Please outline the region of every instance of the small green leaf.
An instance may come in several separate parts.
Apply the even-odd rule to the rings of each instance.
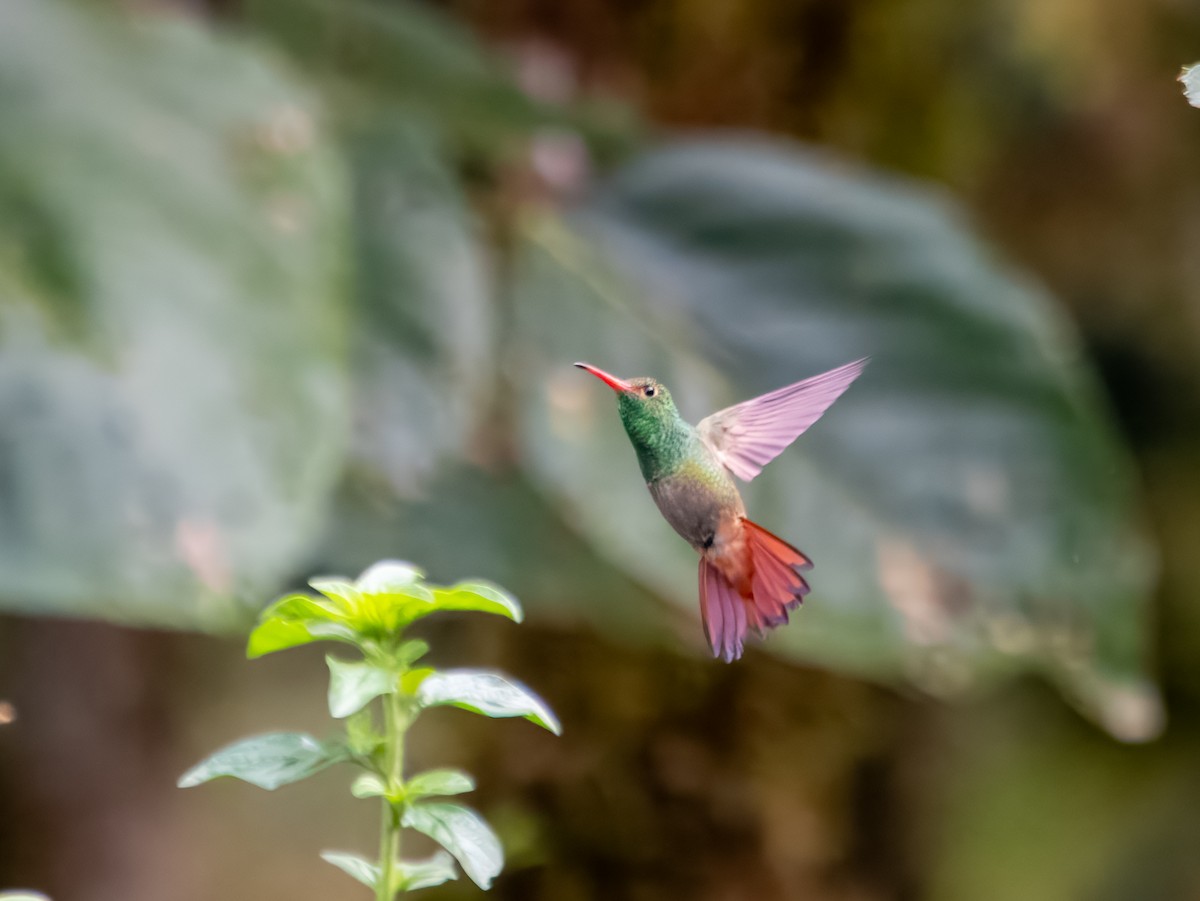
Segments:
[[[364,594],[356,623],[361,632],[370,635],[394,635],[406,625],[436,609],[432,606],[433,592],[424,586],[415,585],[402,592]]]
[[[424,707],[443,705],[455,706],[491,717],[523,717],[556,734],[561,734],[561,726],[551,710],[527,688],[497,673],[477,670],[453,670],[431,673],[422,681],[416,693],[420,704]]]
[[[222,776],[234,777],[269,790],[306,778],[335,762],[345,758],[345,750],[341,746],[322,743],[310,735],[299,733],[269,733],[235,742],[218,751],[183,774],[177,783],[180,788],[192,787]]]
[[[409,563],[403,561],[385,560],[373,565],[361,574],[354,585],[361,594],[403,594],[415,587],[422,588],[423,571]]]
[[[352,584],[340,578],[332,578],[311,580],[310,585],[338,602],[344,611],[347,622],[359,635],[376,638],[393,636],[411,621],[432,611],[433,591],[422,583],[421,571],[410,564],[385,560],[370,567]]]
[[[260,614],[260,623],[251,633],[247,648],[247,656],[252,659],[277,651],[325,639],[353,642],[355,638],[353,630],[345,623],[343,614],[335,604],[306,595],[292,594],[277,601]]]
[[[356,586],[343,578],[339,577],[321,577],[309,579],[309,585],[326,596],[336,604],[338,609],[347,617],[351,617],[361,604],[361,595]]]
[[[475,787],[474,779],[467,773],[452,769],[435,769],[417,775],[408,780],[405,785],[405,796],[412,799],[430,796],[450,796],[473,791]]]
[[[434,601],[438,610],[465,610],[489,613],[504,616],[517,623],[523,621],[523,611],[515,598],[497,586],[483,581],[459,582],[449,588],[438,588],[434,590]]]
[[[406,669],[426,654],[430,648],[428,643],[419,639],[414,639],[405,642],[399,649],[395,656],[396,663],[398,667]]]
[[[376,730],[370,710],[364,709],[349,717],[346,722],[347,747],[352,754],[357,757],[372,757],[383,744],[383,736]]]
[[[1200,62],[1189,66],[1184,67],[1179,79],[1183,84],[1186,98],[1191,105],[1200,107]]]
[[[395,792],[390,791],[386,780],[377,773],[371,772],[362,773],[354,781],[351,788],[352,795],[357,798],[383,797],[394,803],[398,803],[404,800],[418,800],[426,797],[455,795],[475,790],[475,783],[473,778],[464,772],[452,769],[438,769],[419,774],[406,782],[401,791]]]
[[[379,870],[378,866],[357,855],[344,852],[322,851],[320,855],[323,860],[337,867],[361,883],[372,889],[376,887],[379,877]]]
[[[454,859],[444,851],[439,851],[427,859],[416,861],[397,861],[393,870],[393,883],[390,894],[400,891],[411,891],[434,886],[457,879],[457,872],[454,866]],[[353,853],[325,851],[320,855],[324,860],[340,869],[369,888],[375,889],[380,877],[379,866]],[[29,896],[39,901],[43,901],[42,896]]]
[[[397,864],[396,871],[399,878],[398,890],[410,891],[438,885],[458,878],[452,857],[445,852],[439,851],[428,859],[420,861],[402,861]]]
[[[355,633],[349,626],[330,622],[310,622],[306,623],[273,619],[261,624],[253,630],[248,641],[247,650],[247,658],[252,659],[277,651],[321,640],[334,640],[353,644],[357,643]]]
[[[436,802],[412,804],[406,808],[402,820],[403,825],[423,833],[432,838],[452,853],[469,877],[481,888],[486,890],[504,865],[503,851],[496,835],[487,824],[476,812],[456,804]]]
[[[328,693],[328,702],[331,715],[336,718],[343,718],[355,713],[376,697],[394,691],[397,684],[397,674],[366,662],[347,662],[330,655],[325,658],[330,671],[330,683]]]
[[[317,640],[303,623],[273,619],[260,624],[252,631],[247,644],[247,657],[251,659],[257,658],[273,652],[310,643]]]
[[[383,778],[376,773],[368,772],[359,775],[354,781],[351,788],[352,795],[357,798],[384,797],[390,797],[387,786]]]
[[[337,603],[306,594],[294,593],[280,598],[267,607],[260,615],[260,621],[276,618],[284,620],[305,622],[312,621],[340,621],[344,618]]]
[[[341,578],[310,579],[311,586],[326,595],[328,602],[299,595],[286,599],[287,605],[278,605],[269,611],[251,639],[252,656],[314,640],[319,633],[314,621],[320,622],[324,637],[355,639],[392,637],[412,621],[441,610],[470,610],[500,615],[519,622],[524,615],[516,600],[497,586],[484,582],[463,582],[450,587],[426,586],[421,571],[408,563],[385,560],[369,568],[353,584]],[[396,657],[402,667],[409,665],[427,650],[427,645],[408,643]]]

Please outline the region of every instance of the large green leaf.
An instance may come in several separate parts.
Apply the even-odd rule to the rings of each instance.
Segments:
[[[375,889],[379,881],[380,875],[378,865],[358,855],[346,852],[324,851],[320,855],[323,860],[337,867],[356,880],[370,888]]]
[[[523,618],[523,611],[514,597],[499,587],[490,583],[478,581],[463,581],[449,587],[435,589],[435,603],[438,610],[468,611],[483,612],[502,616],[519,623]]]
[[[268,790],[303,779],[346,757],[345,749],[340,745],[321,742],[308,734],[279,732],[261,735],[240,740],[219,750],[183,774],[177,782],[180,788],[193,787],[222,776],[234,777]]]
[[[519,277],[515,382],[542,390],[523,405],[526,455],[532,472],[613,561],[690,609],[696,605],[695,555],[659,517],[645,490],[608,389],[569,366],[582,358],[625,376],[651,374],[664,379],[691,422],[718,408],[870,353],[874,360],[864,375],[816,426],[743,490],[750,516],[803,548],[816,561],[810,598],[791,626],[771,636],[768,649],[879,678],[905,678],[938,693],[967,687],[980,675],[1029,667],[1048,669],[1116,734],[1132,738],[1153,734],[1157,723],[1156,695],[1145,678],[1143,605],[1151,571],[1146,539],[1131,523],[1132,473],[1069,328],[1048,298],[1020,275],[997,266],[952,208],[926,188],[853,170],[800,148],[731,139],[687,142],[644,156],[600,187],[578,213],[573,233],[547,222],[533,231]]]
[[[463,449],[492,383],[495,323],[488,280],[476,226],[456,178],[445,162],[446,152],[428,128],[393,114],[354,131],[349,140],[356,194],[355,255],[359,274],[357,299],[360,322],[354,349],[356,388],[354,448],[356,457],[381,477],[397,495],[412,495],[424,485],[443,456]]]
[[[544,702],[524,686],[498,673],[464,669],[458,670],[434,671],[420,682],[416,697],[422,706],[454,706],[494,718],[523,717],[557,735],[561,733],[561,726],[553,713]]]
[[[346,421],[342,292],[347,190],[311,98],[255,47],[176,20],[129,21],[103,9],[57,0],[13,0],[5,4],[0,38],[0,505],[0,599],[8,606],[160,624],[218,626],[245,619],[241,599],[257,599],[296,564],[318,523],[326,495],[340,468]]]
[[[626,107],[605,104],[573,109],[537,100],[533,92],[521,88],[515,76],[459,22],[434,6],[409,0],[249,0],[239,8],[244,22],[277,40],[311,72],[326,79],[332,91],[344,90],[349,101],[338,106],[345,118],[356,121],[378,119],[381,109],[398,108],[487,150],[505,153],[513,142],[541,129],[569,129],[585,136],[601,152],[615,152],[630,141],[636,128]]]
[[[406,891],[413,891],[442,884],[447,881],[456,880],[458,876],[452,856],[444,852],[438,852],[427,859],[416,861],[401,861],[397,863],[396,870],[399,881],[399,888]]]
[[[498,839],[486,822],[474,811],[456,804],[437,802],[420,802],[406,806],[402,819],[403,825],[428,835],[452,853],[469,877],[481,888],[487,889],[503,867],[503,851]]]

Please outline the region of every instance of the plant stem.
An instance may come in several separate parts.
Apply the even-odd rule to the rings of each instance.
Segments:
[[[394,794],[403,784],[404,741],[408,720],[401,695],[397,692],[389,694],[383,698],[386,748],[385,759],[386,779],[389,794]],[[401,830],[399,810],[385,797],[381,799],[382,806],[379,872],[380,876],[377,887],[376,896],[377,901],[393,901],[394,896],[390,890],[393,879],[395,863],[399,859]]]

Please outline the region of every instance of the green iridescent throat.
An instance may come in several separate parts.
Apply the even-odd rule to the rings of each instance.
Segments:
[[[695,452],[695,444],[698,438],[692,426],[682,419],[669,395],[663,390],[663,395],[653,400],[646,400],[627,394],[618,394],[618,403],[621,420],[635,449],[643,476],[648,483],[676,472]]]

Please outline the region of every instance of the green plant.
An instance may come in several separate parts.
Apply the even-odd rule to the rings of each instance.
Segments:
[[[404,630],[418,619],[434,612],[471,610],[501,615],[520,623],[523,613],[515,599],[495,586],[481,582],[464,582],[447,587],[425,583],[422,572],[405,562],[385,561],[373,565],[354,582],[334,577],[309,580],[320,596],[292,593],[266,609],[249,638],[247,653],[250,658],[316,641],[329,640],[345,643],[360,651],[363,659],[350,661],[328,654],[330,714],[345,721],[344,733],[324,742],[304,733],[270,733],[241,740],[216,752],[180,777],[179,787],[195,786],[221,776],[232,776],[269,790],[309,777],[334,763],[348,763],[361,770],[350,789],[356,797],[381,799],[381,831],[378,861],[373,863],[353,853],[323,852],[323,858],[374,890],[377,901],[457,878],[451,854],[475,883],[486,890],[504,865],[500,842],[485,821],[470,808],[438,799],[471,791],[475,782],[466,772],[437,768],[405,778],[405,735],[423,710],[437,706],[454,706],[492,717],[523,717],[559,735],[560,725],[544,703],[524,687],[495,672],[476,670],[441,670],[415,666],[430,648],[424,640],[404,638]],[[401,860],[401,829],[408,828],[427,834],[446,849],[423,861]],[[377,701],[382,710],[382,729],[373,715],[370,705]]]

